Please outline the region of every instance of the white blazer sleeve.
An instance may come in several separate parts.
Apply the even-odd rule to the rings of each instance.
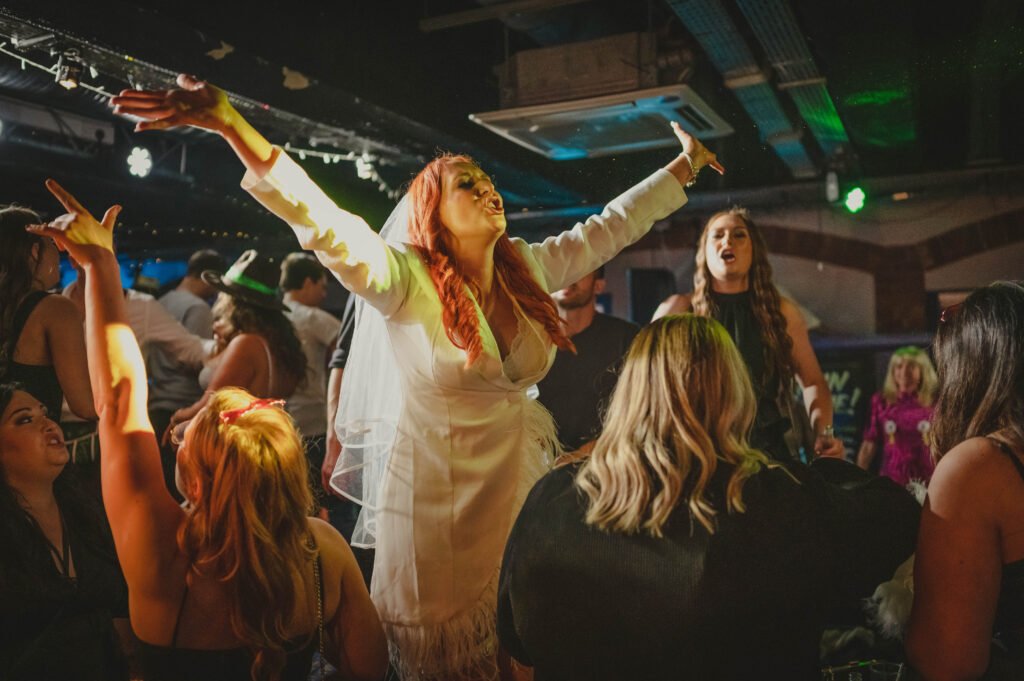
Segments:
[[[277,157],[267,174],[261,179],[249,170],[242,181],[242,187],[270,211],[289,224],[303,249],[314,251],[321,262],[330,269],[347,289],[363,298],[386,316],[393,314],[401,305],[406,296],[409,283],[408,267],[404,255],[389,247],[361,218],[338,207],[308,176],[302,168],[278,148]]]
[[[547,238],[541,243],[530,244],[530,250],[544,274],[549,291],[557,291],[575,282],[615,257],[622,249],[640,239],[656,221],[666,217],[686,203],[687,197],[677,179],[666,170],[661,169],[610,202],[599,215],[595,215],[556,236]]]

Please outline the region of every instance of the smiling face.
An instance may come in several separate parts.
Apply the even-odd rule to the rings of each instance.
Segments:
[[[459,161],[444,165],[441,177],[441,199],[439,211],[441,221],[452,237],[459,242],[465,244],[476,242],[492,243],[505,231],[506,223],[502,200],[489,177],[479,168],[473,164]]]
[[[704,253],[708,269],[715,280],[720,282],[733,281],[746,281],[750,270],[753,256],[753,247],[749,229],[741,216],[726,214],[714,219],[707,227]]]
[[[897,389],[901,393],[910,393],[915,392],[920,388],[922,380],[922,374],[921,369],[917,363],[909,358],[905,358],[896,363],[893,367],[893,379]]]
[[[0,417],[0,463],[8,483],[16,489],[45,482],[53,483],[70,458],[59,426],[47,416],[45,407],[27,392],[16,390]]]

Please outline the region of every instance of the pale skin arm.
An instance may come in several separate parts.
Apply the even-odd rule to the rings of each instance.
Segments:
[[[663,301],[653,314],[651,322],[665,316],[683,314],[691,311],[692,292],[684,294],[674,294]]]
[[[92,420],[97,417],[87,364],[83,360],[86,356],[86,347],[83,328],[83,316],[74,303],[67,299],[57,296],[50,296],[53,300],[48,302],[48,322],[46,326],[46,336],[56,374],[68,405],[73,413],[86,420]]]
[[[258,177],[263,177],[271,167],[275,153],[272,145],[236,111],[223,91],[196,78],[181,73],[176,80],[180,90],[126,90],[110,100],[116,113],[134,115],[147,119],[136,124],[135,131],[160,130],[181,126],[193,126],[221,135],[228,143],[245,166]]]
[[[1015,475],[1011,465],[983,438],[975,438],[958,445],[940,461],[929,485],[928,496],[922,515],[914,570],[915,594],[906,640],[908,658],[927,681],[963,681],[980,677],[988,667],[992,632],[1001,582],[1000,503],[1001,491]]]
[[[341,452],[341,444],[337,436],[334,425],[340,400],[340,393],[344,369],[332,368],[329,376],[327,394],[327,425],[325,458],[321,470],[322,483],[324,490],[332,494],[336,493],[330,485],[330,479]]]
[[[49,179],[47,186],[69,212],[46,225],[32,226],[30,231],[52,237],[80,263],[88,274],[86,288],[86,330],[89,371],[100,420],[99,435],[102,448],[101,469],[104,504],[111,526],[119,559],[133,600],[160,593],[164,586],[159,567],[170,564],[177,551],[175,535],[184,513],[169,494],[164,483],[157,444],[146,410],[147,386],[142,355],[126,321],[119,266],[112,250],[112,229],[121,208],[116,206],[107,211],[102,222],[98,222],[75,199],[56,183]]]
[[[836,438],[832,438],[830,443],[822,435],[824,428],[833,423],[833,414],[831,394],[811,345],[805,323],[798,307],[789,299],[781,298],[781,311],[787,323],[787,332],[793,343],[792,358],[796,375],[802,389],[804,401],[813,431],[816,435],[815,451],[818,455],[843,458],[845,450],[842,442]]]
[[[338,605],[330,619],[325,622],[325,650],[328,660],[342,673],[340,678],[364,681],[377,681],[383,677],[388,667],[387,641],[378,614],[369,594],[355,557],[345,540],[333,527],[317,519],[309,519],[316,535],[324,566],[325,580],[332,574],[340,574],[340,595]],[[326,584],[325,597],[330,586]]]
[[[255,367],[265,363],[265,352],[260,340],[252,334],[241,334],[232,339],[224,351],[224,356],[212,378],[206,391],[200,399],[190,406],[177,410],[171,417],[168,428],[164,435],[166,441],[171,430],[180,423],[191,419],[206,405],[213,393],[224,387],[241,387],[251,392],[252,384],[256,377]]]
[[[876,454],[877,448],[876,443],[869,441],[864,441],[859,450],[857,456],[857,465],[863,469],[868,470]]]

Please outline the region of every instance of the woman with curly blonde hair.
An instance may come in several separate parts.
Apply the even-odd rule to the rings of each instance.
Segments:
[[[713,317],[724,325],[747,365],[757,398],[757,412],[751,436],[752,444],[780,461],[793,458],[785,436],[793,425],[789,417],[795,381],[799,383],[815,439],[814,454],[841,458],[845,451],[843,444],[833,436],[831,394],[810,343],[805,323],[798,307],[793,301],[780,295],[774,284],[763,235],[744,208],[734,208],[711,215],[701,234],[695,254],[694,292],[670,296],[659,307],[653,318],[690,311],[699,315]]]
[[[890,481],[870,476],[847,462],[824,458],[809,469],[799,464],[776,464],[746,440],[756,407],[754,391],[740,355],[722,325],[710,318],[689,314],[659,319],[641,330],[627,354],[601,433],[589,459],[548,473],[531,491],[508,540],[499,584],[498,625],[501,642],[520,663],[535,667],[537,679],[608,681],[622,679],[819,679],[818,647],[823,627],[840,608],[855,607],[912,552],[919,508],[910,495]],[[848,490],[831,484],[824,478],[846,481]]]
[[[937,389],[938,380],[934,366],[925,351],[913,345],[897,349],[891,356],[882,390],[872,397],[869,420],[857,458],[857,465],[869,470],[880,442],[883,448],[883,456],[878,473],[904,485],[915,479],[926,483],[930,480],[934,467],[931,450],[931,425],[934,395]]]
[[[146,409],[146,376],[138,345],[125,321],[118,263],[112,251],[112,228],[120,208],[109,209],[101,224],[53,180],[47,185],[70,213],[30,230],[52,237],[86,269],[86,319],[90,374],[100,416],[101,467],[104,501],[118,555],[128,585],[131,625],[139,641],[139,658],[147,681],[197,679],[306,680],[315,650],[351,678],[380,679],[386,668],[386,648],[380,623],[351,550],[339,534],[325,522],[309,517],[312,501],[300,439],[280,400],[260,399],[241,389],[216,390],[194,417],[174,430],[179,442],[177,479],[187,504],[177,506],[164,484],[157,443]]]

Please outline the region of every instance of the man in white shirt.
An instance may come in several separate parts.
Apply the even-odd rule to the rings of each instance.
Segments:
[[[327,426],[326,417],[326,371],[328,355],[333,349],[341,328],[340,320],[319,308],[327,293],[326,269],[313,257],[305,253],[292,253],[283,260],[280,287],[283,292],[283,300],[289,311],[285,313],[294,325],[296,333],[302,344],[307,360],[306,376],[286,403],[286,408],[292,416],[303,438],[311,470],[311,481],[315,489],[320,479],[320,468],[323,461]]]

